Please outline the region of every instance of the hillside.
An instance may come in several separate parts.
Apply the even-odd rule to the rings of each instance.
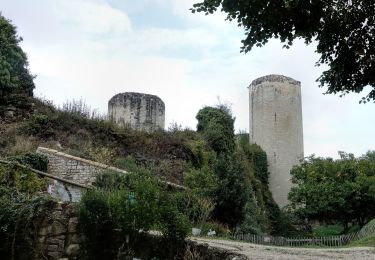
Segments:
[[[99,116],[92,113],[88,107],[81,101],[69,102],[59,109],[49,102],[30,97],[19,97],[17,102],[11,102],[12,113],[7,112],[10,105],[6,107],[2,106],[0,130],[0,156],[5,157],[21,154],[29,151],[34,152],[38,146],[44,146],[56,149],[85,158],[95,160],[125,169],[130,165],[135,164],[146,168],[163,179],[179,184],[185,184],[184,180],[193,172],[202,169],[206,165],[211,168],[216,155],[201,133],[187,129],[181,129],[177,126],[165,131],[159,131],[151,133],[133,130],[129,128],[121,128]],[[280,213],[272,198],[267,186],[267,169],[264,176],[255,173],[254,161],[250,162],[245,158],[244,145],[248,141],[244,140],[237,144],[236,150],[242,153],[243,161],[248,172],[246,173],[248,182],[251,187],[251,201],[247,204],[248,216],[248,226],[245,231],[260,232],[279,232],[278,224]]]

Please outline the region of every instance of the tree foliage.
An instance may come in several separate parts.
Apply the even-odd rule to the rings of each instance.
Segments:
[[[28,67],[28,63],[26,55],[18,44],[23,40],[17,34],[16,28],[11,24],[12,23],[0,14],[0,101],[10,94],[26,94],[32,97],[32,92],[34,88],[33,77],[29,72]]]
[[[235,148],[234,129],[234,119],[231,114],[224,110],[219,108],[209,107],[205,107],[199,111],[196,117],[198,121],[197,131],[203,133],[204,138],[208,143],[211,148],[217,153],[226,153],[233,152]]]
[[[300,215],[307,218],[327,222],[341,222],[346,226],[351,223],[362,225],[375,216],[375,163],[373,159],[374,151],[356,159],[352,154],[340,153],[341,159],[335,160],[328,158],[317,158],[313,156],[308,157],[301,165],[293,168],[291,172],[292,177],[292,181],[296,186],[292,188],[289,197],[293,209]]]
[[[326,64],[330,67],[318,79],[320,87],[328,86],[327,93],[338,93],[345,94],[351,92],[361,92],[368,84],[372,89],[369,94],[361,99],[364,101],[375,100],[375,2],[371,0],[337,0],[333,1],[325,0],[206,0],[193,5],[192,12],[204,12],[209,15],[220,9],[227,14],[227,20],[236,20],[239,26],[244,27],[246,36],[242,41],[243,45],[241,51],[248,52],[255,46],[262,47],[272,38],[278,38],[289,48],[295,38],[303,38],[306,44],[311,44],[315,39],[318,43],[316,51],[321,55],[317,65]]]
[[[209,107],[205,107],[198,112],[196,117],[198,120],[197,130],[201,133],[208,144],[216,153],[217,157],[212,166],[213,172],[217,179],[217,184],[213,194],[215,204],[214,217],[221,222],[233,227],[243,221],[245,213],[245,203],[249,200],[250,190],[249,186],[246,182],[245,172],[235,153],[236,148],[234,131],[234,120],[228,109]],[[209,174],[204,175],[209,177]]]

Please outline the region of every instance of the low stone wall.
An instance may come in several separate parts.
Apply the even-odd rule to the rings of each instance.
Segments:
[[[95,180],[96,176],[106,171],[111,171],[123,174],[128,174],[128,172],[124,170],[104,164],[97,162],[73,156],[56,150],[38,146],[37,153],[47,156],[49,161],[48,166],[48,173],[50,174],[75,183],[80,185],[74,185],[57,180],[51,180],[48,190],[50,194],[54,197],[64,201],[77,202],[80,200],[82,191],[87,187],[91,186]],[[185,186],[178,185],[170,182],[162,181],[165,184],[176,189],[185,190]]]
[[[97,175],[109,170],[123,174],[127,174],[127,172],[121,169],[85,159],[77,157],[51,149],[38,146],[37,153],[47,156],[49,161],[48,166],[48,173],[84,186],[91,186]],[[82,187],[69,184],[56,180],[51,180],[48,190],[50,194],[54,197],[64,201],[77,202],[80,200],[82,191],[85,189]]]
[[[38,147],[36,152],[47,156],[49,160],[48,167],[48,173],[74,182],[83,185],[90,186],[94,182],[97,175],[103,172],[108,170],[120,173],[126,174],[127,172],[121,169],[100,163],[93,161],[77,157],[55,150],[47,148],[42,147]]]
[[[84,242],[84,236],[78,231],[79,221],[75,211],[75,204],[65,202],[56,204],[41,221],[39,226],[36,244],[38,254],[35,259],[60,260],[70,260],[79,259],[83,257],[85,253],[83,244]],[[171,255],[170,248],[165,243],[160,235],[147,235],[145,233],[143,237],[134,248],[134,252],[139,259],[151,259],[156,256],[162,257],[162,259],[207,259],[220,260],[224,259],[231,260],[235,260],[245,259],[247,258],[230,251],[210,246],[204,243],[200,243],[187,239],[186,244],[185,253],[179,256]],[[119,238],[120,241],[125,238]],[[114,244],[119,241],[113,241]]]
[[[78,257],[83,239],[83,236],[77,232],[78,219],[75,215],[74,210],[74,205],[67,203],[56,203],[56,206],[51,211],[46,218],[42,220],[38,233],[38,239],[37,243],[39,255],[39,259],[47,259],[52,260],[59,259],[63,260],[74,259],[78,259]]]

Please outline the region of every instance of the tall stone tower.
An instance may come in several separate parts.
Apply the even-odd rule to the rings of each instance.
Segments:
[[[115,95],[108,102],[108,117],[122,127],[128,126],[138,130],[153,131],[157,129],[164,129],[165,121],[165,104],[158,96],[140,93],[126,92]]]
[[[288,202],[287,196],[291,188],[290,171],[293,166],[299,164],[299,160],[304,157],[303,142],[302,108],[301,103],[301,89],[300,82],[288,77],[277,75],[268,75],[254,80],[249,86],[250,106],[250,119],[249,136],[250,142],[260,145],[267,155],[270,175],[269,180],[269,187],[275,201],[281,207],[285,206]]]

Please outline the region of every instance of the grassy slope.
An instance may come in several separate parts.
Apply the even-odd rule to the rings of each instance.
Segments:
[[[183,184],[184,174],[188,174],[190,170],[199,168],[202,161],[202,156],[206,157],[213,152],[206,144],[201,135],[194,131],[176,128],[168,131],[160,131],[149,133],[121,128],[112,123],[97,117],[92,118],[89,110],[79,104],[75,104],[63,112],[47,102],[36,99],[31,99],[22,106],[18,106],[15,117],[7,118],[0,114],[0,157],[18,154],[27,151],[34,151],[39,146],[44,146],[60,150],[77,156],[102,162],[126,169],[129,155],[138,164],[144,165],[162,178],[175,183]],[[279,219],[278,210],[271,197],[268,187],[252,174],[253,169],[249,169],[249,175],[252,188],[254,201],[249,209],[249,215],[259,215],[258,220],[254,224],[257,229],[269,232]]]

